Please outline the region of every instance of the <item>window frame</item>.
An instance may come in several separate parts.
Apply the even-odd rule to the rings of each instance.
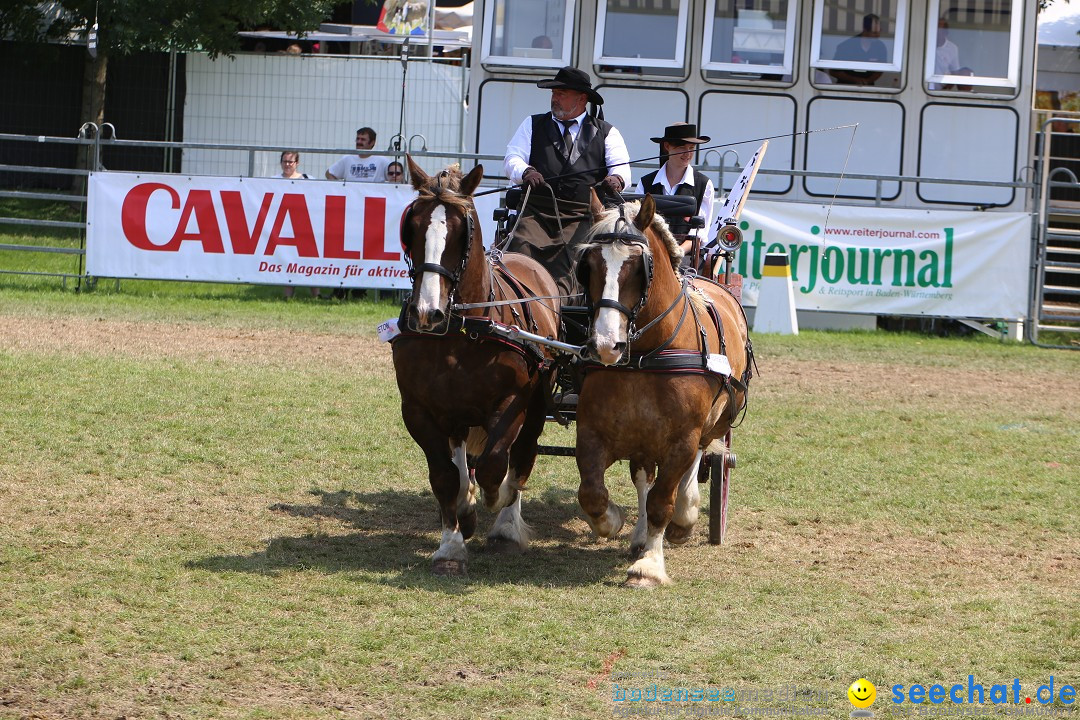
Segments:
[[[1006,77],[971,76],[955,75],[938,75],[933,72],[935,63],[937,22],[941,12],[941,0],[929,0],[926,42],[926,50],[923,69],[923,87],[929,93],[951,93],[956,91],[930,88],[930,83],[971,85],[977,93],[979,88],[1001,88],[1018,92],[1020,85],[1020,56],[1022,41],[1025,9],[1023,0],[1012,0],[1011,14],[1013,21],[1010,26],[1008,68]]]
[[[909,0],[898,1],[893,40],[892,62],[885,63],[863,62],[825,59],[821,58],[821,38],[825,0],[814,0],[812,28],[811,29],[810,67],[821,69],[847,69],[859,71],[875,71],[900,74],[904,78],[903,70],[906,45],[907,24]],[[848,88],[854,86],[842,86]]]
[[[537,68],[553,68],[558,69],[572,64],[574,31],[577,15],[577,0],[561,0],[564,4],[565,14],[562,42],[563,53],[550,59],[542,58],[521,57],[492,54],[490,50],[494,32],[496,0],[490,0],[484,4],[484,26],[482,34],[480,59],[481,65],[492,65]],[[523,3],[528,0],[516,0]],[[514,0],[503,0],[508,3]]]
[[[777,74],[795,77],[795,54],[796,28],[799,20],[798,11],[800,4],[799,0],[788,0],[788,9],[785,28],[785,41],[784,58],[782,66],[711,61],[712,42],[715,17],[713,2],[707,3],[702,50],[701,71],[706,72],[713,71],[739,73],[756,73],[773,75]]]
[[[598,66],[604,65],[608,66],[640,68],[644,71],[657,68],[685,70],[688,23],[690,10],[693,0],[679,0],[679,12],[677,18],[675,56],[673,60],[639,57],[607,56],[603,54],[604,33],[606,28],[607,0],[598,0],[594,36],[593,65]]]

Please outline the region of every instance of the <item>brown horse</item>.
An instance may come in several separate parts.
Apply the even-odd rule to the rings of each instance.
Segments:
[[[433,571],[438,574],[465,574],[467,557],[465,542],[475,531],[476,519],[472,474],[488,509],[500,512],[488,537],[489,543],[527,546],[529,529],[520,516],[520,493],[533,467],[551,388],[550,358],[544,349],[504,339],[486,332],[493,321],[551,337],[557,337],[561,311],[554,282],[541,266],[526,256],[506,253],[500,262],[486,257],[472,196],[484,173],[481,165],[463,177],[455,166],[430,177],[409,157],[411,184],[420,194],[402,219],[401,242],[410,266],[412,292],[398,324],[402,331],[391,343],[405,426],[426,456],[430,483],[442,514],[442,540],[433,557]]]
[[[593,309],[592,327],[585,353],[591,358],[580,394],[577,416],[577,462],[581,478],[578,499],[594,532],[603,537],[614,537],[621,528],[626,514],[610,500],[603,480],[606,469],[618,459],[628,459],[638,495],[639,517],[630,543],[635,560],[628,570],[627,585],[649,587],[669,582],[663,558],[663,539],[678,545],[688,540],[697,518],[700,499],[697,478],[702,456],[710,444],[723,438],[745,403],[752,356],[744,313],[735,298],[720,286],[701,278],[682,277],[676,272],[682,253],[650,197],[606,211],[593,196],[592,212],[595,225],[579,259],[578,274]]]

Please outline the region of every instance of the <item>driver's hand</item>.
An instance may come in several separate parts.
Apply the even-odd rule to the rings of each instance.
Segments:
[[[621,192],[625,186],[625,184],[621,176],[614,174],[606,177],[602,182],[607,186],[615,193],[621,193]]]
[[[539,185],[547,185],[544,177],[537,169],[530,167],[523,173],[522,180],[522,184],[532,189],[536,189]]]

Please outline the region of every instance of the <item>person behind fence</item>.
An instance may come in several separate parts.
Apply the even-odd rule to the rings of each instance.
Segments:
[[[371,127],[362,127],[356,131],[355,147],[359,152],[355,155],[346,155],[333,164],[325,173],[326,178],[330,180],[368,182],[384,182],[389,159],[383,156],[374,156],[364,152],[373,149],[376,141],[376,133]]]
[[[845,40],[838,45],[834,56],[835,60],[882,63],[888,62],[888,51],[884,43],[880,40],[881,31],[880,16],[870,13],[863,18],[863,29],[861,33]],[[835,69],[830,72],[836,83],[863,86],[873,86],[883,73],[879,71],[862,71],[846,69]]]
[[[387,167],[385,181],[391,183],[400,184],[404,182],[404,169],[402,163],[398,161],[392,161]]]
[[[691,161],[697,146],[711,141],[709,136],[698,136],[696,124],[678,122],[665,128],[663,136],[650,138],[660,145],[662,165],[659,170],[647,174],[640,179],[636,192],[644,194],[693,196],[696,202],[695,214],[703,217],[705,221],[704,228],[690,229],[689,218],[668,219],[670,230],[677,236],[688,236],[682,243],[682,247],[687,256],[684,260],[684,265],[696,266],[696,259],[689,257],[693,237],[704,238],[711,225],[715,201],[714,185],[708,177],[691,167]]]
[[[537,82],[538,87],[551,90],[550,112],[529,116],[520,124],[509,143],[504,160],[504,173],[510,180],[527,188],[529,196],[506,249],[533,257],[551,272],[563,295],[578,295],[578,284],[573,272],[575,250],[591,227],[589,219],[590,188],[601,184],[618,193],[630,184],[629,154],[623,137],[616,128],[604,120],[600,107],[604,100],[592,86],[591,76],[570,66],[560,69],[553,79]],[[593,113],[586,112],[591,102]]]
[[[280,162],[281,172],[271,177],[282,179],[309,179],[308,174],[299,172],[299,160],[300,154],[296,151],[282,151],[279,162]]]
[[[280,159],[281,172],[271,177],[279,179],[290,179],[294,180],[303,179],[310,179],[307,174],[299,172],[299,152],[295,151],[282,151]],[[284,298],[290,298],[294,296],[295,287],[290,285],[284,287]],[[317,287],[310,287],[311,295],[315,298],[320,298],[320,289]]]

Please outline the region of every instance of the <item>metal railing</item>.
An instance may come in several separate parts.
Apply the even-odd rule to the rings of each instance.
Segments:
[[[46,143],[77,146],[86,150],[88,168],[103,172],[102,154],[108,148],[162,149],[166,151],[197,149],[203,150],[240,151],[247,153],[248,176],[252,176],[256,154],[295,150],[305,154],[355,154],[355,147],[334,148],[140,140],[126,140],[118,137],[111,124],[105,123],[101,130],[89,122],[80,129],[80,136],[75,138],[0,134],[0,141]],[[1039,191],[1053,180],[1041,177],[1030,181],[1020,179],[1010,182],[965,180],[903,175],[884,176],[868,174],[761,168],[758,174],[804,178],[848,179],[875,182],[875,197],[854,202],[845,197],[842,204],[885,205],[883,190],[885,183],[941,184],[1009,188],[1025,193],[1032,192],[1045,209],[1046,194]],[[49,275],[84,280],[82,257],[85,253],[85,222],[26,218],[0,217],[0,226],[6,225],[81,230],[79,248],[18,244],[0,244],[0,250],[80,255],[78,273],[41,273],[34,271],[0,270],[3,274]],[[397,149],[373,151],[372,154],[402,159],[407,150],[419,161],[427,159],[461,163],[464,167],[478,162],[495,171],[487,176],[488,183],[506,187],[509,182],[500,177],[503,160],[501,156],[448,151],[412,151],[416,142],[424,143],[422,137],[415,135]],[[723,180],[728,177],[734,179],[741,170],[737,153],[730,151],[719,157],[720,164],[697,166],[699,170],[715,177],[718,191],[724,192]],[[0,198],[15,198],[62,201],[85,205],[87,201],[84,181],[80,193],[49,193],[30,191],[0,191]],[[77,169],[6,164],[0,166],[0,171],[64,175],[86,179],[90,169]],[[1045,243],[1045,232],[1032,239],[1041,248]],[[795,199],[769,197],[777,202],[802,202]],[[655,164],[636,163],[635,167],[653,169]],[[734,165],[726,164],[733,155]],[[821,198],[821,202],[831,202],[829,198]],[[890,202],[890,207],[903,207]]]
[[[1080,349],[1080,344],[1065,345],[1044,343],[1039,338],[1040,331],[1050,331],[1068,334],[1080,334],[1080,208],[1056,207],[1052,204],[1052,191],[1056,188],[1080,190],[1080,182],[1070,169],[1062,167],[1051,169],[1051,146],[1049,129],[1056,123],[1080,124],[1080,118],[1054,117],[1043,122],[1041,126],[1040,182],[1036,185],[1035,196],[1037,226],[1033,246],[1031,269],[1031,300],[1026,336],[1029,341],[1042,347],[1065,349]],[[1055,216],[1073,217],[1071,221],[1062,225],[1075,225],[1075,228],[1053,226]],[[1048,282],[1048,275],[1065,279],[1054,283]]]

